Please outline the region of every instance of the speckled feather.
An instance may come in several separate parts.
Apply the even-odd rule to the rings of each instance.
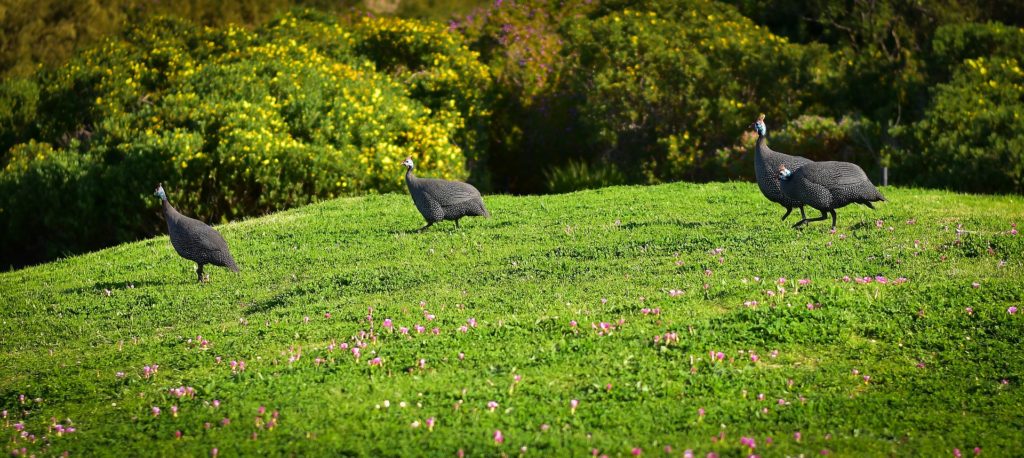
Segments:
[[[162,204],[171,242],[176,251],[181,257],[195,262],[200,265],[209,264],[225,267],[233,271],[240,271],[229,250],[226,242],[219,232],[201,221],[182,215],[170,204],[168,200],[164,199]]]
[[[794,172],[805,165],[814,162],[803,157],[789,155],[771,150],[767,145],[765,136],[758,136],[755,152],[755,177],[762,194],[770,200],[780,204],[788,209],[801,206],[801,203],[786,196],[781,189],[778,174],[779,165],[785,164],[788,169]]]
[[[826,161],[807,164],[794,171],[788,179],[782,181],[782,190],[788,198],[810,206],[820,211],[834,210],[853,203],[858,203],[871,207],[871,202],[884,201],[884,197],[870,181],[862,169],[855,164],[835,161]]]
[[[424,218],[429,224],[444,220],[456,220],[466,216],[490,216],[483,203],[481,195],[475,187],[467,183],[437,179],[417,178],[409,168],[406,174],[406,181],[414,203]]]

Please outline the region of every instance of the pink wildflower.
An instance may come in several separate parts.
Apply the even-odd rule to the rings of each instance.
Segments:
[[[493,435],[493,439],[496,444],[503,444],[504,440],[504,436],[500,430],[495,430],[495,431]]]

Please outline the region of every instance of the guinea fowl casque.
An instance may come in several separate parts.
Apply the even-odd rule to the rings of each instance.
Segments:
[[[782,216],[782,220],[786,219],[795,207],[799,207],[802,219],[807,219],[802,204],[789,198],[782,192],[779,182],[778,167],[785,162],[794,171],[814,161],[798,156],[792,156],[771,150],[767,145],[767,130],[764,121],[765,114],[761,114],[748,128],[756,131],[758,135],[755,151],[755,177],[762,194],[771,201],[778,203],[787,209],[786,213]]]
[[[201,221],[180,214],[169,202],[162,185],[158,184],[155,195],[161,198],[163,211],[168,227],[169,238],[176,252],[182,257],[197,263],[197,273],[199,282],[203,282],[204,276],[203,271],[204,265],[209,264],[225,267],[237,273],[239,268],[231,254],[224,238],[214,229]]]
[[[783,192],[788,198],[821,211],[821,217],[808,219],[806,217],[792,227],[799,227],[809,222],[825,220],[827,212],[832,216],[832,230],[836,227],[836,210],[852,203],[861,204],[873,209],[872,202],[886,200],[870,181],[864,171],[856,164],[834,161],[807,163],[795,171],[790,171],[785,164],[780,164],[778,174]]]
[[[461,182],[436,179],[418,178],[413,173],[414,165],[411,157],[404,159],[403,164],[407,169],[405,176],[408,187],[414,203],[428,224],[418,230],[423,231],[435,223],[444,220],[453,220],[458,228],[460,218],[467,216],[490,216],[484,205],[480,192],[470,184]]]

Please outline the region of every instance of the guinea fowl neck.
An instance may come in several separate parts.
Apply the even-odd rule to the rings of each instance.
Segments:
[[[176,209],[170,204],[168,199],[164,198],[162,200],[162,208],[164,212],[165,216],[170,216],[177,213]]]
[[[407,171],[405,175],[407,182],[412,181],[416,179],[416,175],[413,175],[413,168],[411,167],[407,167]]]
[[[759,134],[756,142],[755,155],[761,156],[771,151],[767,148],[766,141],[766,135]]]

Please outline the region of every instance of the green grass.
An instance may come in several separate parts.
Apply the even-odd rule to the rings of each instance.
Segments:
[[[647,456],[692,449],[699,455],[741,456],[749,452],[741,437],[756,439],[755,453],[772,456],[803,454],[941,456],[982,446],[984,457],[1024,454],[1024,354],[1024,313],[1008,314],[1008,307],[1024,308],[1024,237],[1007,233],[1024,215],[1023,199],[891,188],[876,212],[859,206],[840,210],[837,234],[819,222],[800,232],[779,221],[783,209],[765,200],[751,183],[612,188],[544,197],[486,197],[493,219],[466,218],[460,231],[449,222],[415,234],[422,221],[406,194],[341,199],[220,227],[242,267],[240,275],[213,267],[209,284],[194,284],[194,266],[176,255],[165,236],[0,275],[0,406],[9,412],[3,421],[4,453],[23,447],[40,455],[208,455],[215,446],[224,457],[242,454],[347,455],[516,455],[589,455],[592,451],[628,457],[636,446]],[[886,276],[889,284],[844,282],[843,277]],[[358,360],[340,344],[354,345],[364,332],[366,345]],[[194,398],[176,398],[170,388],[194,387]],[[78,431],[57,437],[51,418]],[[16,438],[15,423],[21,422],[36,442]],[[654,343],[654,336],[677,332],[679,342]],[[615,324],[611,334],[600,336],[591,323]],[[418,324],[428,331],[407,336],[397,330]],[[230,360],[245,360],[246,370],[232,373]],[[144,379],[143,366],[159,364],[157,374]],[[784,276],[786,294],[769,295]],[[205,350],[189,340],[199,335],[210,342]],[[724,352],[725,361],[711,362],[708,352]],[[276,428],[267,428],[273,411],[279,411]],[[491,439],[501,429],[504,445]],[[471,318],[478,324],[460,332]]]

